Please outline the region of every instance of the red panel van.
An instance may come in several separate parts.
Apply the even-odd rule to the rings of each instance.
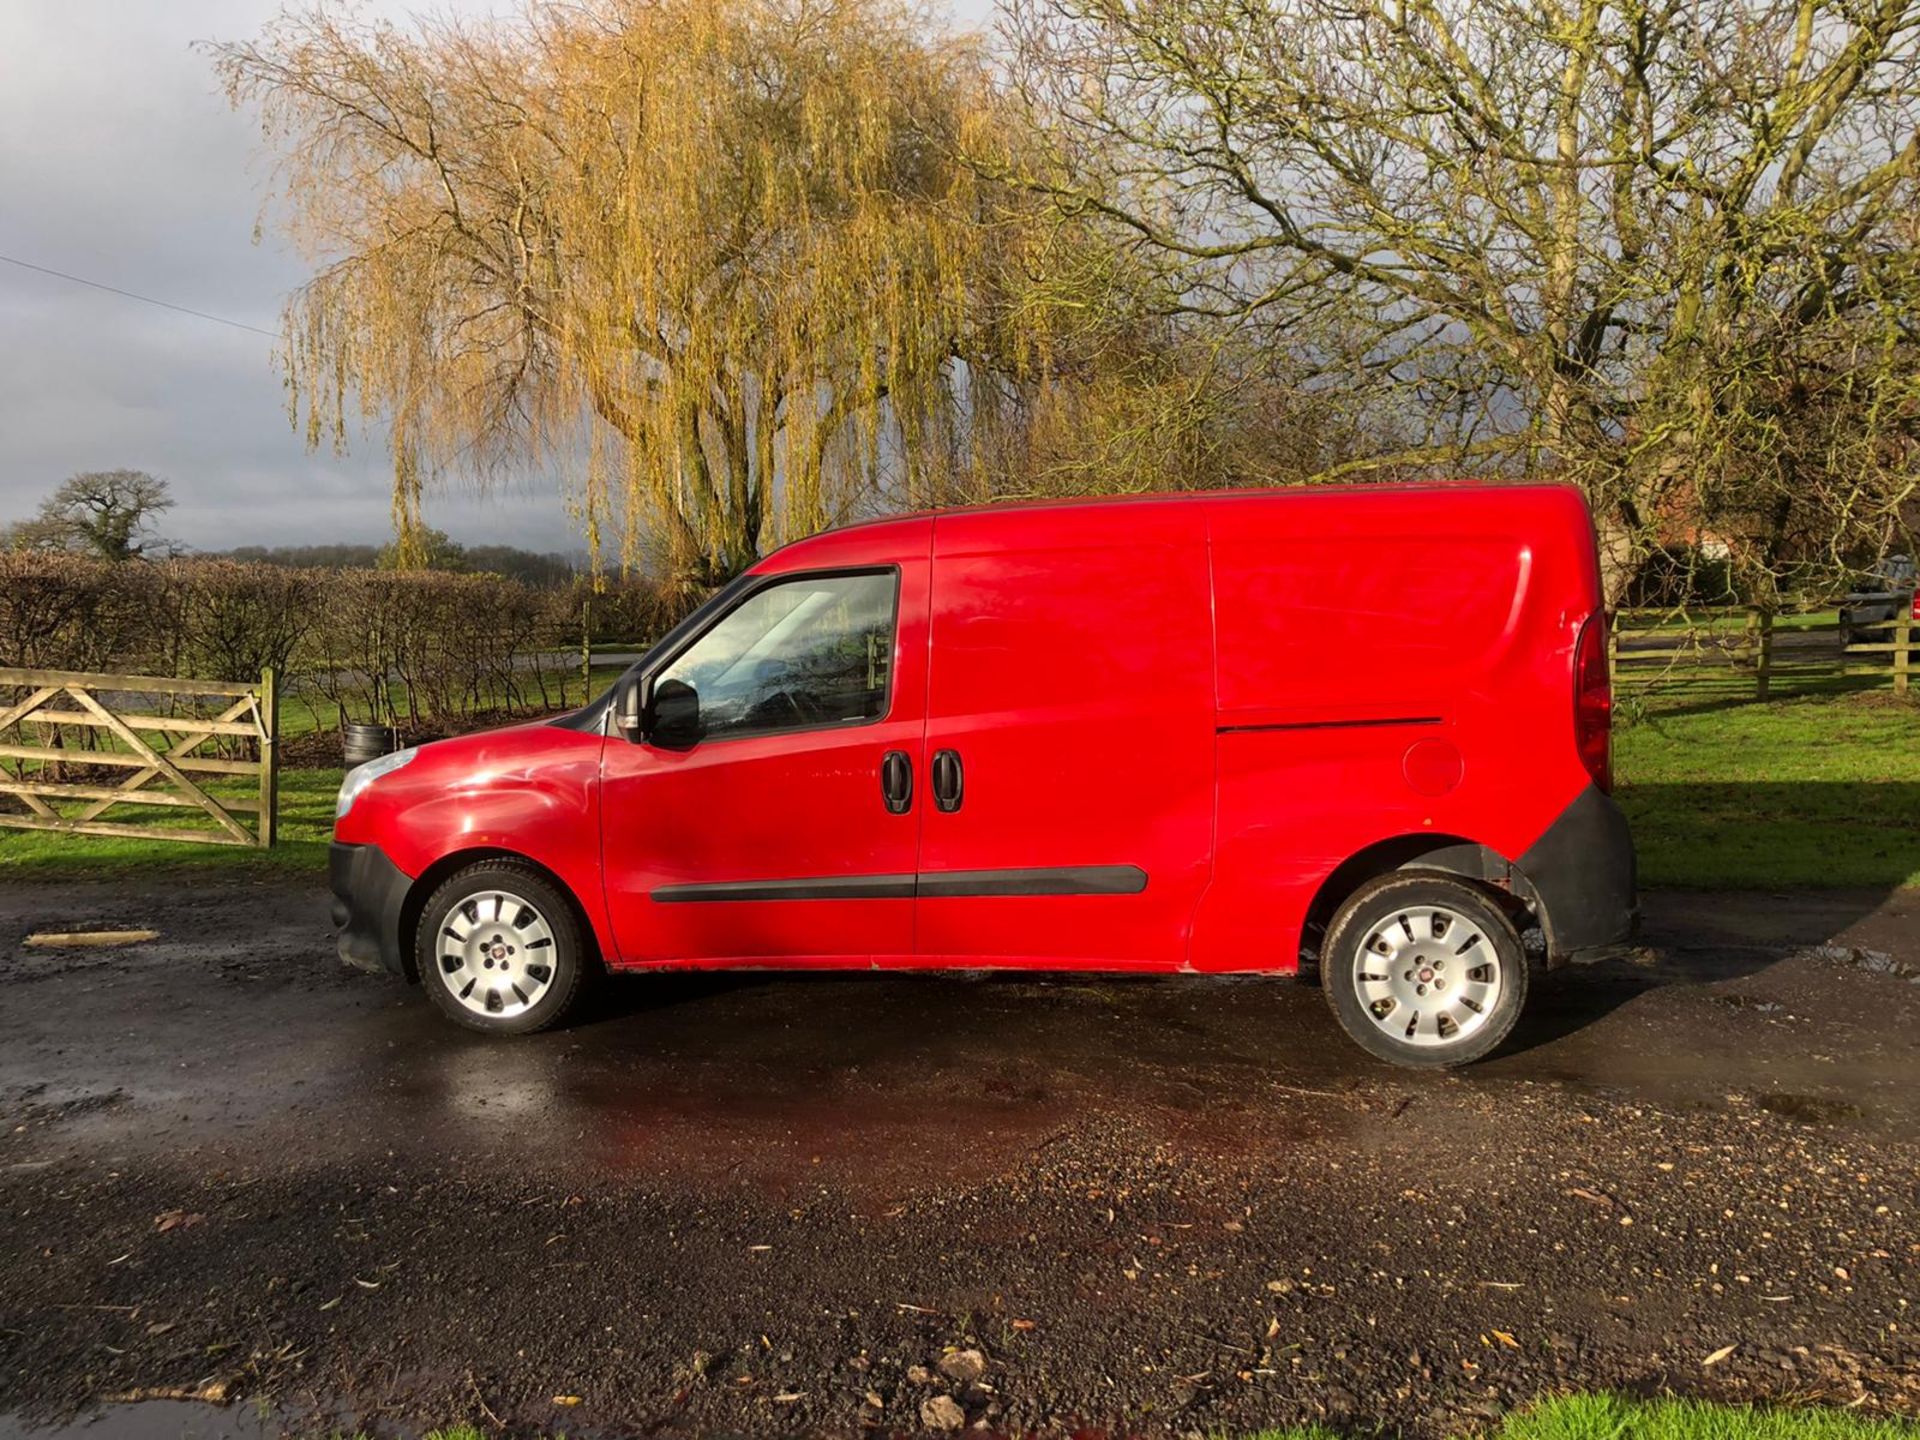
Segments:
[[[1594,526],[1572,488],[1462,485],[1189,495],[999,507],[893,519],[818,535],[772,554],[677,627],[595,704],[559,719],[402,750],[349,772],[339,799],[331,872],[343,955],[417,979],[449,1018],[490,1033],[532,1032],[562,1017],[589,973],[694,967],[925,968],[1292,974],[1310,966],[1346,1032],[1377,1057],[1411,1065],[1458,1065],[1496,1047],[1523,1006],[1530,967],[1624,942],[1635,924],[1634,856],[1625,821],[1609,794],[1610,692]]]

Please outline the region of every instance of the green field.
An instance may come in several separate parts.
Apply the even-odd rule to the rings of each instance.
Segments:
[[[1716,706],[1668,702],[1622,724],[1615,739],[1618,796],[1632,823],[1644,885],[1759,888],[1807,886],[1920,887],[1920,704],[1882,690]]]
[[[1618,624],[1619,632],[1641,635],[1663,632],[1710,632],[1729,634],[1743,632],[1748,622],[1748,611],[1723,607],[1692,612],[1671,611],[1622,612]],[[1805,630],[1835,627],[1839,620],[1839,608],[1777,613],[1773,620],[1773,630]]]
[[[1607,1395],[1586,1395],[1541,1401],[1464,1440],[1920,1440],[1920,1426],[1908,1421],[1877,1418],[1829,1408],[1755,1408],[1670,1399],[1639,1401]],[[1258,1432],[1251,1440],[1357,1440],[1358,1435],[1376,1436],[1377,1431],[1345,1432],[1316,1426]],[[425,1440],[483,1440],[484,1431],[458,1426],[430,1432]]]
[[[1866,1417],[1838,1410],[1807,1408],[1755,1409],[1677,1400],[1637,1401],[1602,1395],[1565,1397],[1540,1403],[1512,1416],[1482,1434],[1482,1440],[1920,1440],[1920,1427],[1910,1422]],[[1255,1440],[1352,1440],[1336,1431],[1317,1427],[1263,1432]],[[465,1440],[455,1431],[446,1440]]]
[[[0,877],[13,873],[114,874],[131,867],[216,867],[236,871],[324,872],[334,816],[332,811],[344,771],[336,769],[284,769],[280,775],[279,844],[268,850],[100,836],[70,836],[34,831],[0,830]],[[216,833],[213,823],[198,812],[172,808],[163,815],[168,828],[194,828]],[[216,782],[205,787],[216,799],[233,790]],[[124,806],[106,817],[115,821],[138,812]],[[149,810],[141,818],[152,824],[154,812]],[[242,793],[253,794],[251,784]]]
[[[1782,699],[1766,704],[1671,700],[1623,720],[1615,735],[1618,795],[1633,824],[1644,884],[1651,886],[1757,888],[1849,886],[1880,888],[1920,885],[1920,703],[1877,690],[1839,695]],[[272,852],[0,830],[0,873],[33,871],[109,872],[131,865],[200,865],[280,871],[323,868],[339,769],[283,769],[280,844]],[[166,817],[169,823],[196,823],[177,810]]]
[[[127,866],[215,867],[245,871],[324,871],[333,818],[333,804],[344,772],[340,767],[281,766],[278,844],[269,851],[101,836],[70,836],[0,828],[0,876],[12,872],[71,872],[81,874],[111,872]],[[296,692],[282,696],[278,729],[284,748],[297,745],[296,754],[339,754],[337,707],[317,696]],[[114,823],[163,824],[167,827],[219,833],[214,822],[194,809],[121,807],[103,817]],[[215,798],[254,796],[255,781],[201,777],[200,784]],[[591,677],[594,694],[610,686],[622,672],[619,667],[595,666]],[[577,704],[581,690],[576,674],[569,695]]]
[[[279,703],[279,732],[284,739],[316,732],[338,732],[341,721],[341,706],[317,692],[311,686],[293,685],[282,691]],[[546,677],[547,693],[557,708],[583,705],[581,680],[577,665],[551,666]],[[590,699],[612,684],[623,672],[621,667],[596,664],[591,668],[587,692]],[[519,695],[522,702],[538,703],[539,687],[529,675],[520,681]],[[513,697],[501,691],[481,697],[482,706],[506,706]],[[365,720],[369,717],[365,701],[356,698],[349,708],[348,720]],[[404,686],[395,686],[392,703],[400,712],[406,709],[408,692]]]

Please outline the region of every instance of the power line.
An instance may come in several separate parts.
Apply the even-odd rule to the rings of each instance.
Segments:
[[[176,312],[278,340],[279,334],[253,325],[177,304],[1,254],[0,261],[56,278]]]

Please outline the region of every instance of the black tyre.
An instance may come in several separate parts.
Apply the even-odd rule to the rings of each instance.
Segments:
[[[432,893],[423,912],[416,938],[416,960],[422,984],[438,1010],[457,1023],[488,1034],[528,1034],[555,1024],[569,1011],[582,989],[588,965],[583,940],[571,901],[539,871],[524,862],[502,859],[477,862],[453,874]]]
[[[1401,1066],[1447,1069],[1485,1057],[1507,1037],[1524,1006],[1528,985],[1528,963],[1518,929],[1487,893],[1464,881],[1442,875],[1398,872],[1367,883],[1344,903],[1328,928],[1319,966],[1322,989],[1342,1028],[1369,1054]]]

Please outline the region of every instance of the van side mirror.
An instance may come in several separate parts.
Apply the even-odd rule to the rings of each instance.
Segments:
[[[679,679],[667,679],[655,685],[645,718],[644,736],[651,743],[664,749],[690,749],[704,737],[699,697],[694,687]]]
[[[630,674],[618,681],[612,704],[614,726],[629,743],[639,743],[644,737],[644,718],[642,704],[643,687],[638,676]]]

